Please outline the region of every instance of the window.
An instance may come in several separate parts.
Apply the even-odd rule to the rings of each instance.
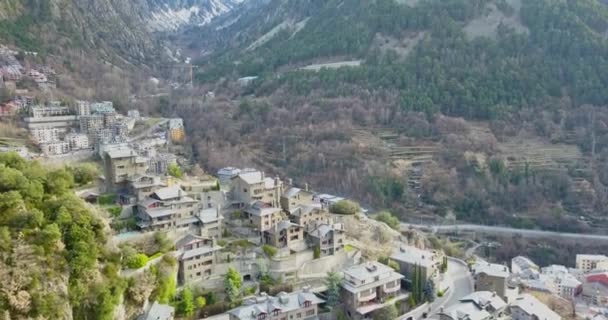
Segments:
[[[245,187],[243,190],[244,193],[247,193],[248,191]]]
[[[314,309],[310,309],[312,310],[308,310],[306,313],[306,316],[311,316],[315,314],[315,310]]]
[[[280,310],[279,309],[275,309],[274,311],[273,309],[273,316],[278,316],[280,312]]]
[[[310,301],[305,301],[304,304],[305,309],[306,308],[310,307],[311,303]]]
[[[297,313],[296,317],[299,318],[301,318],[301,313]]]

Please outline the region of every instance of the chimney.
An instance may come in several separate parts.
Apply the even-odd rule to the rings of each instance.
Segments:
[[[265,175],[264,171],[261,171],[261,177],[262,181],[265,179]]]
[[[289,178],[288,181],[288,183],[290,187],[293,186],[293,179]]]
[[[309,187],[308,183],[305,183],[304,186],[305,191],[309,192],[307,191],[309,191]]]
[[[303,292],[305,293],[309,293],[310,291],[310,286],[306,285],[308,286],[304,286],[302,289]]]
[[[280,184],[280,179],[277,175],[274,180],[274,184],[275,186],[279,186]]]

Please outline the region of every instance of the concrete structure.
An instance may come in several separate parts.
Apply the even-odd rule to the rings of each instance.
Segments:
[[[608,257],[604,255],[579,254],[578,254],[576,256],[576,268],[584,271],[585,272],[589,272],[598,269],[598,265],[601,267],[606,267],[608,263]]]
[[[483,262],[473,265],[472,270],[474,275],[475,287],[474,285],[476,291],[485,291],[496,292],[504,300],[507,296],[507,279],[509,278],[510,274],[508,267],[503,265]]]
[[[571,300],[582,292],[582,282],[577,279],[576,277],[569,273],[568,269],[564,266],[558,265],[550,265],[552,266],[545,267],[541,269],[542,274],[546,276],[552,280],[555,284],[557,288],[557,292],[554,292],[564,298]]]
[[[83,117],[81,116],[86,116],[91,114],[91,105],[89,101],[77,101],[76,112],[77,110],[77,115]]]
[[[141,117],[139,110],[128,110],[127,112],[127,116],[134,119],[139,120]]]
[[[222,237],[223,225],[223,217],[220,212],[220,207],[213,208],[209,208],[203,209],[199,211],[198,216],[199,221],[201,230],[201,234],[207,237],[215,238],[217,239]]]
[[[511,261],[511,272],[514,274],[520,274],[531,271],[537,273],[541,272],[540,271],[540,267],[533,262],[533,261],[526,257],[522,256],[516,256],[518,257],[514,257]]]
[[[313,203],[314,194],[306,189],[308,188],[303,189],[291,187],[281,195],[280,200],[281,207],[287,212],[290,213],[296,209]]]
[[[174,119],[170,119],[169,122],[169,130],[168,134],[169,138],[172,142],[183,142],[185,138],[185,130],[183,122],[184,121],[180,118],[176,118]]]
[[[387,266],[374,261],[350,267],[344,270],[344,275],[341,293],[342,297],[341,301],[344,305],[348,319],[365,319],[375,311],[382,308],[388,303],[393,303],[396,301],[406,299],[407,295],[401,292],[401,280],[403,276]]]
[[[279,248],[290,248],[293,243],[298,242],[302,242],[304,238],[303,228],[302,227],[287,220],[283,220],[275,224],[269,229],[265,231],[263,235],[265,243],[273,246]]]
[[[591,274],[586,276],[583,284],[582,285],[582,295],[583,300],[590,304],[602,307],[608,307],[608,272],[602,272]]]
[[[275,227],[273,226],[283,220],[284,220],[280,208],[273,207],[265,203],[259,202],[255,202],[252,206],[246,209],[245,212],[248,216],[249,221],[262,235],[262,233]]]
[[[148,158],[148,172],[154,174],[158,175],[162,175],[167,174],[169,166],[177,164],[177,158],[175,155],[168,153],[160,153],[155,155]]]
[[[264,203],[276,208],[280,208],[280,197],[283,192],[283,182],[277,177],[273,178],[267,178],[263,172],[251,169],[241,171],[240,173],[231,180],[232,190],[231,192],[234,204],[240,207],[245,207],[257,201]]]
[[[495,293],[487,291],[477,291],[459,300],[457,304],[453,305],[446,309],[442,309],[438,314],[440,320],[482,320],[499,319],[506,315],[507,304]]]
[[[100,130],[104,128],[104,119],[103,115],[94,115],[86,114],[79,117],[80,132],[87,134],[93,134]],[[85,112],[87,111],[82,111]]]
[[[65,131],[57,128],[34,128],[29,131],[33,141],[38,144],[55,142],[59,141],[60,134]]]
[[[137,319],[140,320],[173,320],[174,318],[175,311],[173,307],[169,305],[160,304],[155,301],[149,310],[144,314]]]
[[[140,229],[153,231],[196,227],[199,223],[199,219],[197,215],[199,211],[198,202],[190,197],[186,196],[186,194],[179,186],[175,185],[174,186],[163,188],[156,191],[138,204],[136,208],[137,224]]]
[[[212,238],[206,238],[188,234],[176,243],[176,248],[180,253],[178,258],[179,262],[178,275],[178,279],[180,284],[190,283],[207,279],[211,277],[214,267],[217,262],[217,252],[223,248],[217,246]]]
[[[147,161],[145,158],[141,157],[131,149],[127,148],[128,149],[111,149],[105,152],[103,157],[105,181],[107,190],[113,190],[117,188],[117,186],[126,182],[132,177],[145,174],[147,170]]]
[[[64,154],[70,152],[70,146],[68,142],[62,141],[58,141],[56,142],[52,142],[40,144],[40,148],[42,152],[46,155],[57,155]]]
[[[104,102],[99,102],[91,103],[90,106],[90,112],[96,114],[100,114],[115,113],[116,111],[113,106],[113,103],[110,101],[102,101]]]
[[[229,320],[301,320],[309,320],[318,319],[318,305],[325,301],[321,299],[305,288],[303,290],[290,293],[281,292],[275,297],[263,295],[244,302],[243,306],[229,311]]]
[[[335,224],[328,221],[316,221],[310,224],[307,233],[308,241],[311,247],[319,247],[321,257],[333,255],[338,252],[342,252],[344,249],[346,233],[345,230],[344,225],[337,223]]]
[[[523,294],[514,300],[510,305],[511,316],[513,320],[561,320],[561,316],[560,316],[548,307],[533,296],[529,294]]]
[[[88,149],[90,145],[89,143],[89,139],[87,135],[78,133],[68,133],[65,137],[65,141],[68,142],[71,149],[74,150]]]
[[[237,168],[231,167],[228,167],[218,170],[217,175],[220,182],[221,187],[230,190],[231,188],[231,180],[240,174],[241,170]]]
[[[162,180],[161,177],[157,176],[144,174],[145,175],[136,175],[128,178],[127,189],[127,193],[134,196],[136,202],[142,201],[156,191],[163,188],[167,186]]]
[[[430,251],[424,250],[411,246],[402,246],[398,249],[393,250],[390,259],[398,263],[400,268],[400,273],[404,275],[407,279],[412,280],[414,277],[415,268],[418,267],[421,273],[421,278],[425,281],[438,274],[443,258],[443,256],[436,251]]]
[[[308,231],[315,227],[317,222],[323,221],[327,221],[329,217],[328,212],[322,209],[320,204],[312,204],[308,205],[300,206],[290,211],[290,216],[291,221],[304,227],[305,231]]]

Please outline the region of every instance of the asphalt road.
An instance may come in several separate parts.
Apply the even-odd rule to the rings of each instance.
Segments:
[[[505,227],[478,225],[470,224],[448,225],[421,225],[402,223],[402,227],[407,228],[424,229],[431,230],[434,232],[450,232],[469,231],[498,234],[515,234],[530,238],[560,238],[578,240],[601,241],[608,241],[608,235],[604,235],[567,233],[549,231],[526,229],[520,229]]]
[[[428,307],[419,309],[414,312],[405,315],[399,318],[405,320],[411,318],[413,320],[418,320],[423,319],[423,314],[427,312],[427,318],[437,318],[435,314],[443,308],[447,308],[457,303],[462,298],[473,292],[473,283],[471,275],[465,263],[456,259],[449,258],[448,263],[448,275],[452,280],[452,284],[449,291],[442,297],[437,299]]]

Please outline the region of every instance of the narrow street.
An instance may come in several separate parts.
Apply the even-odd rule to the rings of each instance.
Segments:
[[[449,257],[448,264],[448,272],[447,276],[452,279],[452,284],[450,288],[443,297],[439,297],[428,307],[419,309],[412,313],[409,313],[399,318],[405,320],[409,319],[414,320],[423,319],[423,314],[427,312],[427,318],[435,317],[437,313],[443,308],[446,308],[455,304],[462,298],[473,292],[473,281],[467,266],[463,261]]]

